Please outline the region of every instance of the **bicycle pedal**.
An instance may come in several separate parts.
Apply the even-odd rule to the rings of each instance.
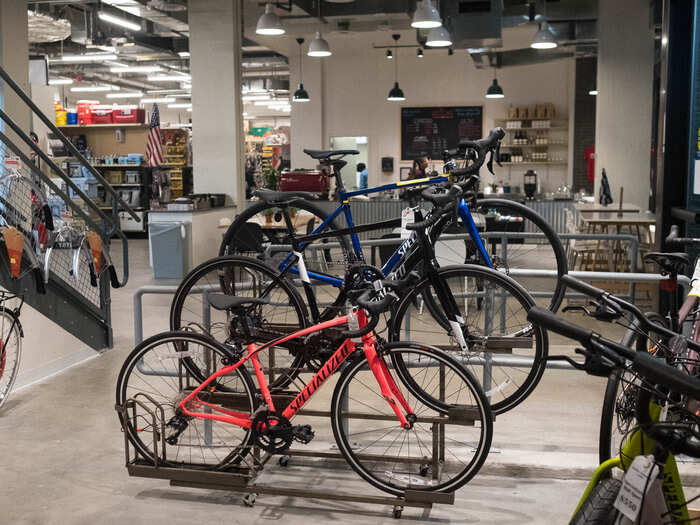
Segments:
[[[316,436],[310,425],[298,425],[294,426],[292,431],[293,433],[294,439],[303,444],[308,444]]]

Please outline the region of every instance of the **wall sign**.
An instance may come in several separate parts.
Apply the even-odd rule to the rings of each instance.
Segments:
[[[455,148],[461,139],[470,139],[475,140],[483,137],[483,106],[446,106],[445,107],[401,108],[401,160],[411,160],[422,157],[437,160],[442,160],[442,152],[446,149]]]

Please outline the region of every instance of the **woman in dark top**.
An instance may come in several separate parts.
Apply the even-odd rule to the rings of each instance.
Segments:
[[[411,170],[409,174],[408,180],[420,179],[428,176],[427,172],[428,166],[428,161],[426,157],[421,157],[413,161],[413,165]]]

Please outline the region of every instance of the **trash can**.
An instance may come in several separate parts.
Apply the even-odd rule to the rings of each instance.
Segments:
[[[188,267],[188,250],[191,227],[190,222],[160,222],[158,223],[149,223],[149,245],[151,253],[151,260],[155,279],[182,279],[187,271]]]

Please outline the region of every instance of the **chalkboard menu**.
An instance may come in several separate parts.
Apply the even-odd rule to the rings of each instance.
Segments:
[[[461,139],[480,139],[483,135],[482,121],[483,117],[483,106],[454,106],[448,107],[401,108],[401,160],[411,160],[422,157],[438,160],[442,159],[442,152],[446,149],[455,148]]]

